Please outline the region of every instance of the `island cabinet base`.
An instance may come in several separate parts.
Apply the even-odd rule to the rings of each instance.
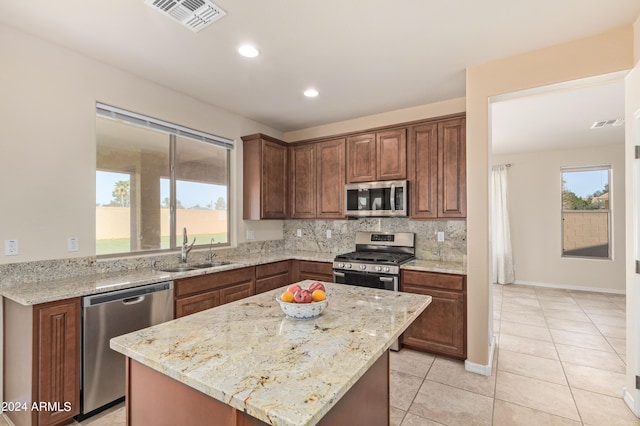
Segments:
[[[128,426],[153,425],[178,425],[207,424],[241,426],[256,426],[268,424],[261,421],[146,366],[127,358],[127,385],[126,406]],[[333,426],[361,424],[372,425],[388,425],[390,413],[389,398],[389,354],[387,350],[320,421],[318,425]]]

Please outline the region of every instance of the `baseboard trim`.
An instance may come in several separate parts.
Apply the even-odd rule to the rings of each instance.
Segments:
[[[625,386],[623,390],[623,399],[626,404],[632,412],[636,417],[640,417],[640,414],[636,409],[634,398]]]
[[[486,376],[491,376],[493,363],[494,353],[496,345],[496,341],[495,336],[492,336],[489,348],[489,354],[488,365],[484,365],[473,363],[465,359],[465,370],[467,371]]]
[[[515,284],[549,288],[554,288],[570,290],[583,291],[617,294],[626,294],[626,290],[622,289],[623,290],[604,288],[598,288],[581,286],[560,284],[548,283],[537,282],[520,280],[515,280]]]

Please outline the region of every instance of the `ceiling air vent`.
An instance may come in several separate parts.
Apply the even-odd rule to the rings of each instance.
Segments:
[[[607,127],[615,127],[620,126],[624,124],[624,119],[612,119],[610,120],[598,121],[593,123],[591,127],[591,129],[595,129]]]
[[[145,4],[158,10],[169,17],[185,26],[194,32],[198,32],[212,23],[226,15],[226,12],[216,5],[207,0],[144,0]]]

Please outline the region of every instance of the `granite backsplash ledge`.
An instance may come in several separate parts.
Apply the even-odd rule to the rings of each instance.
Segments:
[[[134,270],[151,269],[154,261],[157,269],[175,266],[179,264],[179,253],[174,252],[170,253],[152,253],[136,256],[116,258],[98,258],[94,256],[47,260],[4,264],[0,265],[0,285],[25,283],[68,278],[89,275]],[[273,252],[284,251],[284,240],[274,240],[244,243],[234,248],[222,248],[215,250],[216,257],[222,259],[232,257]],[[194,249],[189,255],[189,263],[203,263],[208,261],[209,249]]]

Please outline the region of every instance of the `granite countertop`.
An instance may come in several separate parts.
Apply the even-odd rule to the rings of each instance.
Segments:
[[[0,295],[23,305],[28,306],[75,297],[79,297],[172,280],[262,264],[291,259],[332,262],[335,255],[326,253],[308,252],[274,252],[262,254],[252,254],[240,257],[231,257],[219,260],[228,260],[232,264],[180,272],[164,272],[160,269],[156,270],[148,269],[128,270],[120,272],[104,273],[25,283],[11,284],[0,286]]]
[[[414,260],[401,266],[401,269],[428,272],[444,273],[462,275],[466,275],[467,268],[465,262],[438,261],[427,260]]]
[[[0,290],[0,295],[23,305],[28,306],[75,297],[79,297],[172,280],[211,273],[291,259],[325,262],[332,262],[336,254],[315,252],[295,251],[276,252],[251,254],[240,257],[229,257],[221,260],[229,260],[231,264],[208,268],[179,272],[164,272],[160,270],[142,269],[78,276],[52,280],[44,280],[35,282],[1,285]],[[402,269],[456,274],[466,274],[466,264],[454,262],[441,262],[422,260],[416,260],[401,266]]]
[[[431,302],[430,296],[364,288],[326,282],[329,304],[320,316],[305,321],[285,317],[276,299],[283,289],[274,290],[112,339],[111,348],[147,366],[252,416],[274,425],[312,425],[318,422],[376,361]],[[301,286],[306,287],[312,282],[307,280]]]

